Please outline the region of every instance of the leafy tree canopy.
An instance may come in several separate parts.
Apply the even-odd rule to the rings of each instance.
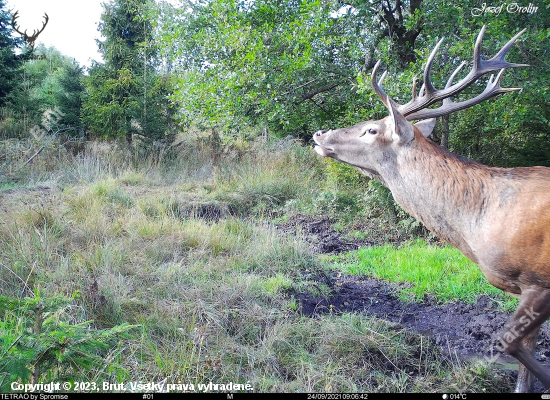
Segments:
[[[442,2],[434,0],[354,1],[320,0],[256,0],[252,1],[212,0],[187,3],[180,10],[167,10],[158,47],[177,69],[179,82],[176,98],[182,109],[182,116],[190,123],[219,128],[226,133],[241,130],[243,126],[266,127],[277,135],[293,134],[308,139],[316,129],[346,125],[386,115],[384,107],[371,91],[369,74],[378,58],[390,74],[385,83],[387,90],[397,101],[408,101],[413,76],[422,77],[423,65],[431,50],[442,36],[447,38],[436,59],[432,73],[437,87],[442,87],[454,69],[464,60],[471,61],[473,44],[481,26],[488,25],[483,45],[483,57],[490,57],[519,30],[526,27],[527,31],[509,53],[507,60],[531,64],[531,68],[506,72],[503,86],[523,86],[523,93],[508,94],[452,116],[450,120],[451,149],[492,164],[510,165],[530,163],[550,163],[550,157],[542,144],[549,139],[548,64],[550,8],[542,5],[534,12],[507,9],[497,16],[488,12],[476,12],[483,6],[473,0]],[[473,96],[484,88],[485,80],[471,87],[462,96]],[[457,80],[468,73],[466,67]]]

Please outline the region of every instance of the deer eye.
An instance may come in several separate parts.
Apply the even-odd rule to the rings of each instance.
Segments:
[[[367,133],[371,135],[375,135],[379,132],[375,129],[373,128],[369,128],[364,130],[363,130],[360,136],[361,137],[365,136]]]

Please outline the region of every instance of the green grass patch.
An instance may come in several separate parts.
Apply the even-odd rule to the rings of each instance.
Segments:
[[[475,302],[479,294],[487,294],[499,302],[504,309],[515,309],[516,300],[510,298],[500,290],[490,285],[477,265],[465,257],[456,249],[450,246],[442,247],[430,246],[420,239],[409,243],[397,249],[390,245],[364,248],[341,255],[329,258],[333,265],[347,274],[365,275],[394,282],[410,282],[412,286],[400,289],[400,298],[406,301],[423,301],[425,294],[431,294],[442,303],[459,300],[471,303]]]
[[[0,192],[7,190],[16,189],[22,186],[14,182],[2,182],[4,183],[0,183]]]

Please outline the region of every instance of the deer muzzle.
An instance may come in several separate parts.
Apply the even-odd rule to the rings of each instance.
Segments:
[[[313,135],[313,139],[315,143],[315,147],[314,150],[320,155],[324,157],[330,156],[335,153],[333,147],[329,147],[324,144],[331,131],[329,130],[320,130]]]

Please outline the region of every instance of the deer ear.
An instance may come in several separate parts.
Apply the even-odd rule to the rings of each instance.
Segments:
[[[413,125],[417,127],[424,137],[428,137],[432,132],[434,128],[436,123],[436,119],[434,118],[430,118],[432,119],[423,120]]]
[[[408,121],[405,118],[397,109],[392,99],[388,95],[387,100],[387,106],[389,110],[389,115],[392,126],[392,136],[393,140],[403,144],[409,142],[414,139],[414,132],[412,124]]]

